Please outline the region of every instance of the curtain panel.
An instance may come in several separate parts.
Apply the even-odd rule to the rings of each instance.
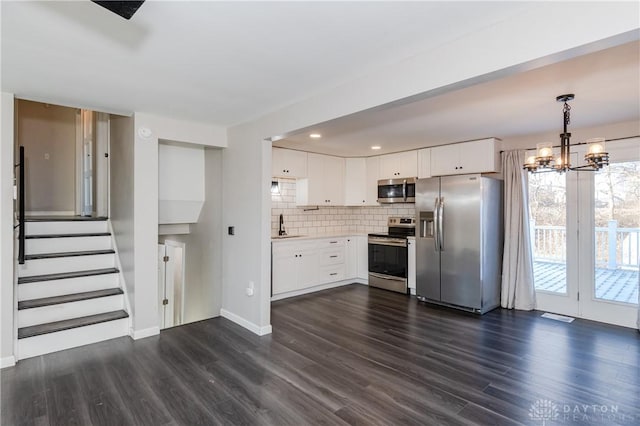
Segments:
[[[534,286],[532,253],[529,228],[528,183],[526,172],[521,168],[524,161],[525,151],[503,151],[502,162],[502,168],[504,179],[504,218],[505,228],[502,276],[501,305],[504,308],[524,310],[533,310],[536,306],[536,295]]]

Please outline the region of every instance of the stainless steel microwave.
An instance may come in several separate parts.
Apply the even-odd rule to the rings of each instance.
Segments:
[[[380,203],[415,203],[415,186],[416,178],[398,178],[394,179],[378,180],[378,197],[377,201]]]

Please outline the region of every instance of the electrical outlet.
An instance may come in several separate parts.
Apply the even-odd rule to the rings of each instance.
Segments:
[[[44,159],[47,160],[51,159],[50,158],[50,157],[49,153],[45,153],[44,155]]]

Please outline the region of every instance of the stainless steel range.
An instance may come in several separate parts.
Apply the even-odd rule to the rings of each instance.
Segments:
[[[415,236],[415,217],[388,217],[388,233],[373,233],[368,235],[368,251],[369,285],[375,287],[407,294],[408,290],[407,272],[408,266],[408,251],[407,236]]]

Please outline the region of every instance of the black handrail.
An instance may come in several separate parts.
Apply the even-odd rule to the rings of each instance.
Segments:
[[[19,162],[18,166],[19,168],[19,239],[18,246],[19,244],[18,260],[19,264],[24,264],[25,260],[25,169],[24,146],[20,146],[19,151]]]

